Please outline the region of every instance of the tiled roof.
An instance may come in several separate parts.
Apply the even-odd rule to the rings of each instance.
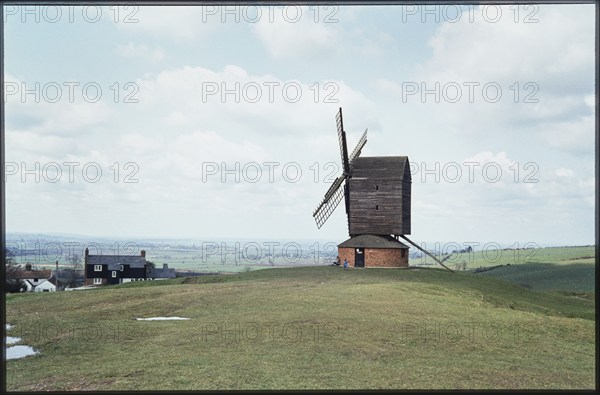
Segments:
[[[7,273],[7,277],[13,279],[48,279],[51,275],[51,270],[32,270],[28,271],[24,270],[15,270]]]
[[[147,277],[152,278],[175,278],[176,276],[175,269],[173,268],[149,268],[147,273]]]
[[[397,249],[402,248],[409,248],[408,246],[402,243],[394,238],[390,236],[368,235],[359,235],[351,238],[338,245],[338,247],[347,248],[393,248]]]
[[[87,265],[108,265],[108,270],[119,270],[121,264],[128,265],[132,268],[144,268],[146,265],[146,259],[140,256],[120,255],[88,255],[87,260]]]

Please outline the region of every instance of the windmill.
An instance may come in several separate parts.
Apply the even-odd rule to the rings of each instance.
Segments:
[[[345,255],[354,266],[364,267],[369,259],[369,254],[373,255],[372,263],[366,266],[408,266],[408,247],[397,240],[402,238],[431,257],[444,267],[449,270],[440,260],[405,237],[411,232],[411,178],[409,161],[407,156],[360,157],[361,152],[367,141],[367,129],[362,135],[352,153],[348,155],[346,136],[341,107],[335,117],[343,172],[334,181],[313,213],[318,228],[322,227],[344,198],[348,229],[350,238],[338,246],[339,256]]]

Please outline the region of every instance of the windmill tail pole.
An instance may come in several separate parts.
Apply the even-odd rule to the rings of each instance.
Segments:
[[[442,261],[436,258],[436,257],[413,242],[405,236],[404,235],[400,235],[401,238],[405,240],[418,249],[433,259],[439,264],[447,270],[451,272],[455,272],[443,264],[443,261],[445,261],[448,257],[447,258]]]

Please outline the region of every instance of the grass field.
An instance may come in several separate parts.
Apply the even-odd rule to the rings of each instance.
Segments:
[[[595,385],[595,325],[594,299],[588,294],[568,294],[534,291],[493,277],[467,272],[451,273],[435,269],[359,269],[347,271],[332,266],[258,270],[240,274],[196,277],[146,283],[133,283],[89,291],[7,295],[7,321],[15,326],[9,335],[23,337],[26,344],[33,346],[41,354],[7,362],[7,385],[9,390],[155,390],[248,389],[445,389],[484,388],[515,389],[534,388],[593,389]],[[190,317],[189,321],[135,321],[134,317],[171,316]]]
[[[485,276],[489,276],[515,283],[526,288],[537,290],[552,291],[594,292],[595,288],[595,265],[590,263],[572,263],[568,264],[538,263],[527,264],[504,266],[480,273],[477,275]]]
[[[443,263],[453,269],[457,263],[466,262],[466,269],[474,269],[482,267],[511,264],[511,265],[527,263],[553,263],[558,264],[581,263],[595,263],[595,246],[575,246],[573,247],[552,247],[540,248],[514,249],[499,249],[485,248],[477,249],[470,253],[464,253],[452,254],[449,259]],[[429,265],[433,266],[437,264],[429,257],[425,255],[421,258],[410,259],[410,265]]]

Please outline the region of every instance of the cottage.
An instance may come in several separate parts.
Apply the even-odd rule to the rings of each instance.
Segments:
[[[33,291],[36,292],[55,292],[57,291],[55,281],[57,280],[53,277],[50,278],[40,283]]]
[[[147,268],[147,279],[156,280],[162,280],[176,277],[175,268],[168,268],[168,264],[163,264],[163,268],[156,268],[149,266]]]
[[[16,270],[12,272],[8,275],[10,279],[21,280],[26,289],[24,289],[28,292],[34,292],[38,286],[45,282],[50,278],[52,274],[52,270],[33,270],[31,264],[27,263],[25,266],[25,270]]]
[[[125,255],[90,255],[88,248],[86,248],[84,258],[85,273],[84,276],[84,285],[101,285],[118,284],[126,282],[146,280],[146,267],[145,250],[141,251],[139,256]]]
[[[86,248],[84,257],[85,261],[85,270],[84,286],[95,285],[111,285],[125,283],[135,281],[142,281],[169,278],[175,278],[175,269],[169,269],[167,264],[164,264],[162,269],[156,269],[152,267],[146,259],[146,250],[141,250],[139,256],[125,255],[90,255],[88,249]]]
[[[28,292],[52,292],[64,290],[64,283],[63,283],[57,279],[55,273],[51,270],[33,270],[31,264],[27,263],[25,266],[25,270],[15,270],[7,274],[9,279],[21,280],[24,287],[22,290]]]

